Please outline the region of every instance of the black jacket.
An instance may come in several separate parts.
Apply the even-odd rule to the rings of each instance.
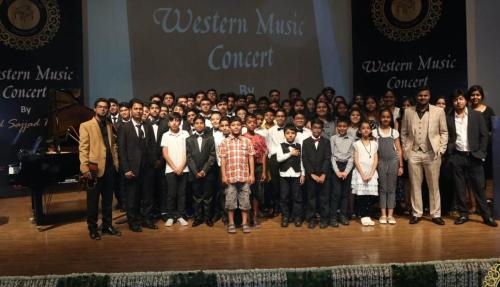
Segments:
[[[329,140],[321,136],[318,144],[318,148],[316,150],[314,140],[311,136],[303,141],[302,154],[302,160],[306,175],[314,174],[317,175],[325,174],[328,178],[331,164],[331,148]]]
[[[198,144],[198,137],[194,134],[186,139],[187,161],[187,165],[189,168],[189,176],[190,180],[195,180],[197,173],[203,170],[205,173],[207,179],[213,179],[213,172],[214,165],[216,161],[216,155],[214,139],[211,134],[204,133],[202,136],[202,140],[201,153]]]
[[[147,167],[153,167],[158,153],[157,149],[157,145],[155,141],[153,129],[150,123],[144,121],[143,124],[145,135],[144,143],[145,147],[143,148],[137,135],[135,127],[132,120],[120,126],[118,137],[119,149],[120,170],[125,173],[131,170],[138,178],[140,175],[141,165]]]
[[[476,158],[481,160],[485,159],[487,155],[488,137],[488,132],[486,124],[484,119],[481,113],[472,109],[468,108],[468,120],[467,131],[468,145],[471,155]],[[448,142],[447,151],[450,155],[451,154],[456,151],[456,142],[457,136],[455,122],[455,112],[451,111],[447,116],[447,122],[449,138]]]

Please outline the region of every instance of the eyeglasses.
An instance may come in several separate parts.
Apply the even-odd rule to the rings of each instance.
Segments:
[[[108,109],[108,106],[98,105],[97,104],[96,108],[101,109]]]

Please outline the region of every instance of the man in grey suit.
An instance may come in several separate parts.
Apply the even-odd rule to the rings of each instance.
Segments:
[[[401,134],[404,156],[408,162],[410,183],[411,187],[411,198],[413,213],[409,224],[415,224],[420,221],[423,213],[422,195],[421,188],[424,174],[426,179],[429,191],[430,214],[432,218],[432,222],[439,225],[444,225],[445,223],[441,216],[441,210],[439,184],[439,177],[441,162],[441,157],[446,151],[448,139],[448,134],[446,116],[444,110],[433,105],[429,104],[431,93],[429,87],[423,87],[418,89],[416,97],[417,106],[406,109],[402,123]]]

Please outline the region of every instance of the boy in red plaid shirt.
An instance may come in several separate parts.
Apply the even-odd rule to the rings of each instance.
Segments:
[[[245,123],[247,128],[247,132],[243,136],[247,138],[252,142],[255,154],[254,153],[255,177],[255,183],[251,187],[252,211],[252,218],[253,224],[255,228],[259,228],[260,226],[258,219],[259,202],[264,201],[264,191],[261,185],[265,182],[266,178],[266,172],[267,150],[266,139],[262,136],[256,133],[255,131],[257,127],[257,120],[256,116],[252,114],[248,114],[245,119]]]
[[[254,169],[254,153],[253,145],[248,138],[241,136],[242,121],[237,117],[233,117],[230,122],[230,127],[231,133],[228,137],[224,139],[219,148],[219,154],[221,161],[221,172],[222,182],[226,187],[225,191],[226,195],[226,201],[225,206],[228,211],[228,215],[229,223],[226,230],[231,234],[237,233],[234,222],[234,209],[239,208],[242,212],[242,228],[244,233],[250,233],[250,227],[248,224],[248,210],[251,208],[250,203],[250,186],[255,182]]]

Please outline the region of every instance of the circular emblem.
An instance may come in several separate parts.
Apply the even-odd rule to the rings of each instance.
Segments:
[[[59,29],[60,23],[60,12],[56,0],[0,0],[0,42],[6,46],[20,50],[33,50],[44,46],[51,41]]]
[[[372,19],[376,28],[386,37],[394,41],[401,42],[408,42],[413,41],[422,37],[431,31],[435,26],[441,16],[442,10],[442,0],[373,0],[371,9]]]

